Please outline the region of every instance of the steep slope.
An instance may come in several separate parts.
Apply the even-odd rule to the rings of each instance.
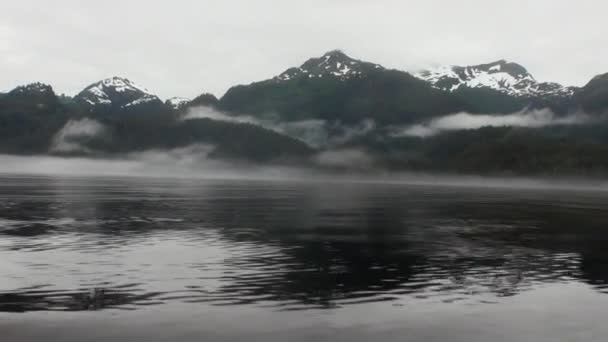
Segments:
[[[125,78],[113,77],[92,84],[75,96],[74,102],[87,113],[91,113],[102,115],[137,114],[156,113],[171,109],[166,105],[155,95],[131,81]]]
[[[584,110],[591,113],[604,113],[608,111],[608,73],[594,77],[591,81],[578,91],[574,96],[575,103]]]
[[[319,119],[349,123],[370,119],[382,124],[406,123],[465,109],[464,105],[456,97],[432,87],[427,83],[405,72],[386,69],[379,65],[354,59],[335,49],[318,58],[312,58],[297,68],[291,68],[271,79],[246,85],[234,86],[219,101],[218,108],[229,112],[249,114],[268,119],[277,119],[289,121]]]

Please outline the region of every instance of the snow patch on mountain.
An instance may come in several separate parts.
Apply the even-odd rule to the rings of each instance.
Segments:
[[[117,105],[123,108],[129,107],[153,101],[161,101],[158,97],[148,91],[148,90],[125,78],[117,77],[112,77],[93,84],[84,89],[77,97],[86,103],[92,106],[103,105]]]
[[[124,108],[134,106],[155,100],[154,98],[146,97],[142,97],[138,99],[137,99],[126,104],[122,106]]]
[[[488,88],[514,96],[530,97],[565,96],[571,96],[574,92],[574,88],[562,86],[556,83],[544,82],[539,82],[521,65],[503,60],[491,63],[465,67],[457,66],[441,66],[427,70],[423,70],[413,75],[428,82],[435,88],[451,92],[455,91],[463,87],[470,88]]]
[[[171,107],[174,109],[178,109],[181,108],[185,105],[191,101],[191,99],[179,97],[175,97],[167,99],[166,103]]]
[[[370,70],[377,69],[383,69],[381,65],[361,61],[352,58],[348,56],[340,50],[334,50],[325,54],[319,58],[312,58],[305,62],[302,66],[295,68],[291,68],[274,78],[275,81],[288,81],[295,78],[302,77],[314,78],[333,77],[342,80],[346,80],[362,76]]]

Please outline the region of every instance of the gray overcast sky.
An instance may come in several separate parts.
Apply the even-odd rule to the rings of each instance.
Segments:
[[[6,91],[20,84],[39,81],[52,84],[57,92],[75,93],[94,81],[114,75],[127,77],[165,98],[173,96],[192,97],[206,91],[221,95],[232,85],[265,79],[332,49],[339,48],[354,57],[379,63],[392,68],[411,70],[435,64],[476,64],[504,58],[522,64],[539,80],[560,82],[569,85],[583,85],[593,76],[608,71],[608,48],[605,21],[608,2],[601,0],[337,0],[113,0],[93,1],[71,0],[1,0],[0,23],[0,91]]]

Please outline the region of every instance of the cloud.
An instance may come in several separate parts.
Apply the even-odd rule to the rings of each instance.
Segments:
[[[324,120],[312,119],[308,120],[290,121],[264,120],[256,118],[250,115],[242,115],[228,114],[218,111],[213,108],[204,106],[200,106],[189,109],[182,119],[187,120],[200,119],[204,118],[221,121],[256,125],[299,140],[314,148],[325,148],[342,144],[360,136],[367,134],[376,127],[375,123],[372,119],[367,119],[353,125],[345,125],[339,122],[330,123]]]
[[[207,158],[208,154],[213,150],[213,146],[200,144],[180,148],[165,150],[152,150],[107,158],[77,157],[47,156],[28,156],[0,155],[0,173],[4,174],[25,175],[74,176],[99,176],[171,178],[176,179],[248,179],[271,180],[307,179],[316,174],[314,170],[306,168],[298,168],[273,165],[263,165],[232,161],[225,161]]]
[[[184,120],[201,119],[205,118],[220,121],[240,123],[247,123],[252,124],[261,125],[260,121],[252,116],[244,115],[229,115],[222,112],[218,111],[213,108],[206,106],[199,106],[197,107],[189,108],[186,114],[181,118]]]
[[[426,137],[435,135],[445,131],[456,130],[476,129],[484,127],[503,127],[507,126],[518,127],[542,127],[554,125],[566,125],[583,124],[589,122],[590,118],[584,114],[577,114],[565,116],[557,116],[551,111],[547,109],[524,111],[506,115],[472,114],[463,112],[449,115],[434,119],[426,123],[413,125],[404,127],[397,127],[392,129],[392,136]]]
[[[76,120],[69,120],[60,131],[55,136],[50,151],[57,153],[85,152],[87,153],[92,151],[88,147],[83,146],[82,142],[102,135],[105,131],[105,126],[94,120],[87,118]]]
[[[330,142],[330,134],[327,122],[323,120],[300,120],[302,121],[284,122],[279,122],[265,126],[268,128],[280,133],[299,140],[314,148],[321,148],[327,146]]]
[[[364,151],[357,149],[340,149],[338,150],[330,150],[319,153],[315,158],[316,165],[317,164],[324,167],[337,168],[364,169],[370,169],[374,164],[374,158]]]
[[[197,163],[206,162],[209,155],[215,148],[215,146],[208,144],[196,144],[168,150],[148,150],[141,152],[131,153],[126,156],[127,160],[145,161],[150,164],[157,164],[161,165],[166,164],[172,164],[178,166],[185,166],[187,167]]]
[[[391,68],[406,69],[423,63],[474,64],[505,58],[523,63],[540,80],[552,80],[581,85],[603,70],[608,53],[603,20],[608,4],[602,1],[511,0],[507,1],[470,0],[461,2],[440,0],[387,0],[377,1],[313,0],[305,2],[266,0],[151,1],[139,0],[121,1],[39,0],[3,1],[0,23],[13,33],[0,40],[0,45],[10,45],[9,53],[0,56],[1,90],[8,90],[21,83],[39,80],[52,83],[59,92],[76,93],[88,84],[109,75],[121,75],[138,80],[164,98],[175,96],[194,97],[201,88],[219,95],[231,86],[268,78],[330,49],[341,48],[359,58],[381,63]],[[193,44],[192,37],[205,37],[205,44]],[[517,18],[517,25],[496,25],[496,23],[511,23]],[[407,20],[403,20],[403,13],[408,13]],[[554,23],[573,23],[559,26]],[[60,36],[62,44],[55,43]]]
[[[324,120],[313,119],[309,120],[286,122],[277,122],[266,128],[272,129],[279,133],[284,134],[297,139],[306,143],[313,148],[332,148],[346,143],[367,134],[376,128],[375,122],[370,119],[366,119],[358,123],[347,125],[340,122],[328,122]]]
[[[364,136],[372,131],[376,128],[376,124],[374,120],[370,119],[365,119],[359,123],[352,126],[344,125],[338,125],[339,134],[333,135],[331,141],[333,145],[339,145],[347,142],[359,137]]]

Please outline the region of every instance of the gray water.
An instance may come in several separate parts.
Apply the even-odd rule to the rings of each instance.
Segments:
[[[30,177],[3,176],[0,180],[0,332],[4,341],[307,341],[312,340],[389,341],[607,341],[608,325],[603,321],[608,308],[608,192],[544,189],[503,189],[418,185],[153,179]]]

